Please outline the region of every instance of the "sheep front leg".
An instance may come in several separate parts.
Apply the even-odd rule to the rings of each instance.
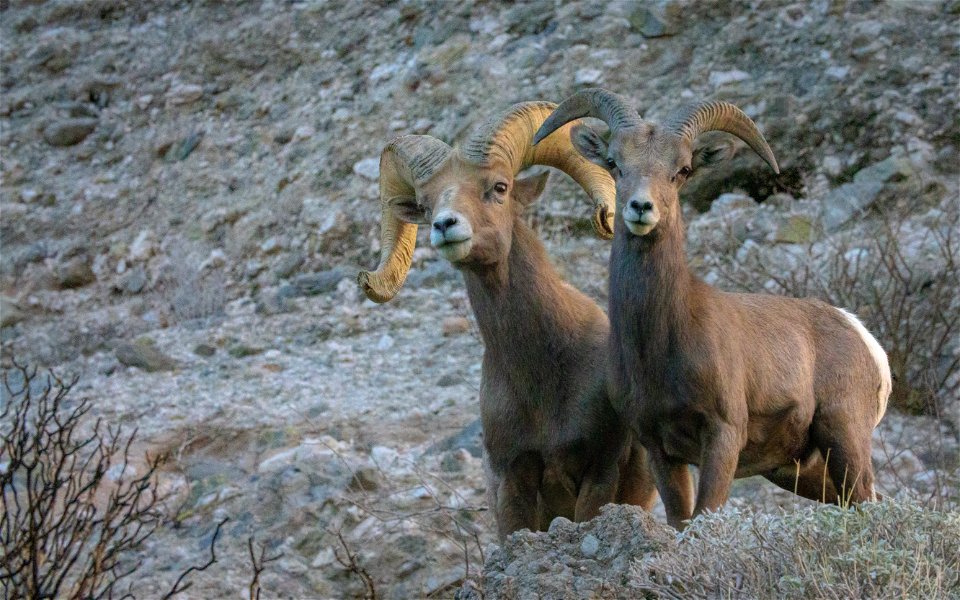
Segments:
[[[496,515],[499,537],[502,539],[512,532],[526,528],[532,531],[538,530],[539,524],[537,505],[537,497],[544,466],[540,456],[528,452],[515,459],[507,468],[501,479],[496,494],[497,500]]]
[[[694,493],[692,476],[686,463],[669,457],[660,448],[654,449],[648,448],[651,469],[653,473],[657,488],[664,505],[668,523],[678,530],[682,530],[692,515]]]
[[[598,515],[602,506],[615,501],[619,480],[619,469],[616,461],[605,461],[603,465],[592,470],[587,475],[581,485],[576,504],[575,513],[575,522],[581,522],[589,520]]]
[[[716,511],[727,501],[736,470],[741,445],[736,428],[725,424],[721,424],[711,428],[702,449],[700,464],[700,478],[698,487],[696,507],[693,514],[694,518],[706,511]]]

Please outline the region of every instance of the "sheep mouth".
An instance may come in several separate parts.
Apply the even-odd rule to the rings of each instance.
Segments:
[[[629,232],[634,235],[642,237],[650,233],[656,226],[658,222],[658,219],[652,218],[643,218],[649,215],[643,215],[640,219],[635,221],[624,218],[624,222]]]
[[[466,258],[470,251],[472,246],[472,238],[467,238],[462,240],[448,241],[438,244],[434,246],[440,255],[445,259],[451,262],[457,262]]]

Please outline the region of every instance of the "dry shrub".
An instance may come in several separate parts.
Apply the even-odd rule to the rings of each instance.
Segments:
[[[641,558],[632,568],[630,586],[661,598],[785,598],[808,599],[873,598],[942,598],[960,595],[960,513],[933,511],[904,503],[887,500],[848,509],[832,506],[812,507],[778,515],[731,509],[697,518],[681,535],[675,548]]]
[[[87,416],[93,405],[86,398],[78,401],[68,397],[75,381],[67,382],[50,373],[43,382],[35,371],[14,363],[17,382],[4,375],[5,396],[0,397],[0,544],[0,580],[5,598],[50,598],[89,599],[121,597],[132,598],[133,576],[143,563],[136,553],[164,522],[163,501],[156,475],[165,458],[146,456],[141,474],[134,473],[131,454],[136,432],[127,435],[97,419],[90,423]],[[209,561],[181,572],[165,598],[169,598],[191,587],[186,575],[205,569],[217,561],[214,550],[221,523],[212,538]],[[117,587],[129,581],[129,585],[123,591]]]
[[[198,254],[179,249],[171,252],[170,261],[161,278],[163,297],[177,322],[196,321],[198,325],[207,325],[210,320],[223,315],[227,300],[227,277],[217,269],[200,269],[202,262]]]
[[[941,415],[945,402],[960,396],[960,355],[955,347],[960,334],[960,206],[949,202],[929,227],[918,231],[906,212],[893,209],[881,209],[875,234],[867,238],[838,235],[794,247],[776,257],[777,248],[747,252],[745,260],[721,261],[718,271],[722,284],[735,290],[753,292],[762,291],[796,297],[814,297],[856,313],[887,351],[894,380],[891,404],[907,412]]]

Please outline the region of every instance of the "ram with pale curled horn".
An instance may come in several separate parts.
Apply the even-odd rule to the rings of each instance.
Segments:
[[[695,515],[719,509],[727,500],[733,478],[760,475],[781,487],[811,499],[842,504],[876,499],[871,459],[872,432],[884,413],[893,381],[883,348],[854,315],[816,300],[757,294],[732,294],[716,290],[698,278],[688,265],[679,190],[698,168],[716,161],[723,153],[694,143],[706,131],[726,131],[742,139],[778,173],[778,163],[755,123],[734,105],[716,100],[677,110],[661,124],[641,119],[615,119],[610,116],[633,114],[627,100],[604,90],[588,90],[565,100],[537,134],[540,139],[571,118],[593,116],[605,119],[611,127],[609,141],[584,126],[573,129],[573,143],[584,156],[607,168],[616,181],[618,218],[610,256],[611,394],[640,441],[649,449],[668,520],[678,528]],[[689,464],[700,468],[695,504]]]
[[[494,196],[500,205],[511,195],[515,174],[533,165],[551,166],[564,171],[584,189],[594,207],[592,223],[599,236],[609,239],[613,236],[614,185],[608,174],[582,157],[571,144],[567,127],[534,148],[531,143],[534,133],[557,105],[545,102],[528,102],[515,105],[505,113],[486,122],[457,150],[430,136],[402,136],[389,143],[381,155],[380,194],[382,216],[381,227],[381,261],[376,271],[361,271],[357,280],[367,296],[377,302],[387,302],[399,291],[410,267],[418,223],[432,223],[431,240],[443,256],[455,263],[469,264],[472,248],[476,260],[484,259],[491,251],[482,243],[492,237],[475,229],[498,217],[484,207],[484,199]],[[513,223],[505,222],[501,228],[508,229]],[[468,213],[478,213],[473,220]]]
[[[608,172],[584,159],[570,143],[570,125],[533,147],[533,135],[556,106],[542,101],[516,105],[481,125],[457,150],[429,137],[407,136],[391,142],[381,158],[382,260],[376,272],[359,274],[366,295],[379,303],[390,299],[402,285],[410,265],[418,223],[429,224],[431,246],[461,272],[484,346],[480,391],[480,409],[491,503],[501,537],[523,528],[544,530],[557,515],[580,522],[598,515],[601,506],[616,501],[650,508],[657,497],[644,452],[618,418],[607,395],[609,321],[594,301],[562,280],[538,237],[523,217],[524,209],[543,193],[548,173],[518,179],[517,174],[531,165],[548,165],[566,172],[584,189],[594,209],[593,225],[602,237],[611,236],[616,190]],[[437,336],[437,347],[444,347],[440,317],[424,322],[425,330]]]

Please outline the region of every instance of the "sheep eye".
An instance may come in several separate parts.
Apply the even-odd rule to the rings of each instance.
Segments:
[[[612,157],[608,157],[606,160],[606,164],[608,169],[613,170],[617,168],[617,164],[615,159]]]
[[[507,184],[506,184],[502,182],[499,182],[494,185],[494,190],[499,194],[504,194],[506,193],[508,188]]]
[[[684,166],[677,172],[673,179],[674,181],[686,179],[690,175],[692,171],[691,167],[687,166]]]

